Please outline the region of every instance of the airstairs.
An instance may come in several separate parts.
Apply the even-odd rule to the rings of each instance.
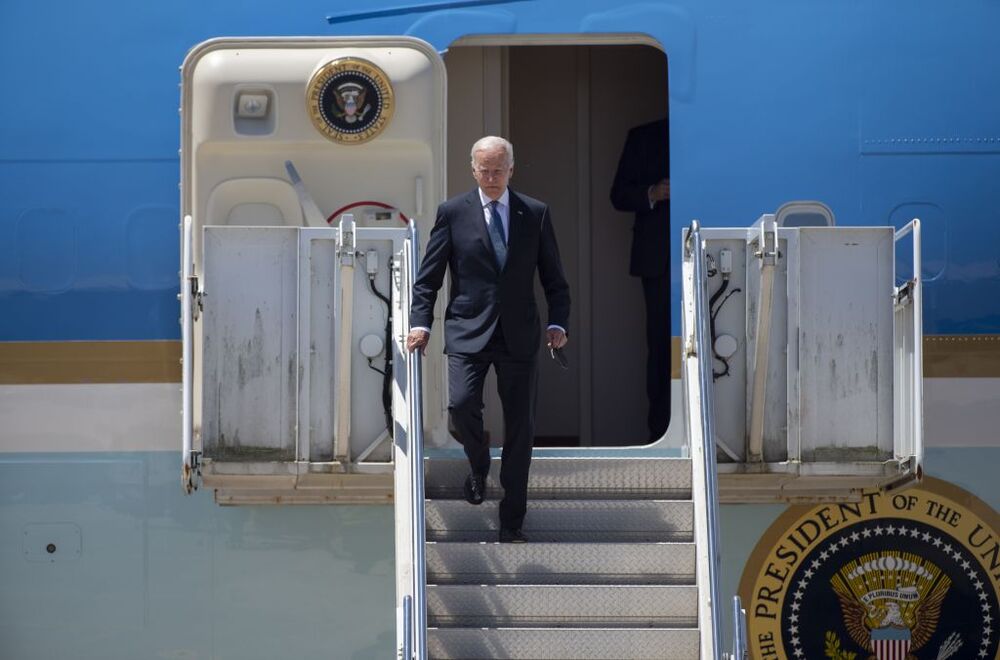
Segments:
[[[498,461],[491,467],[488,501],[478,508],[463,501],[461,487],[468,468],[465,459],[423,458],[419,356],[411,356],[407,384],[412,437],[397,449],[409,460],[411,480],[397,470],[397,494],[409,493],[410,529],[397,531],[397,552],[403,658],[531,658],[536,659],[723,658],[718,527],[719,471],[717,455],[757,482],[735,482],[744,496],[785,494],[792,499],[851,499],[863,488],[897,488],[920,479],[922,468],[920,365],[920,259],[919,220],[902,229],[782,225],[766,215],[748,230],[702,230],[696,221],[684,237],[682,328],[683,411],[688,457],[536,456],[532,466],[525,531],[531,543],[514,546],[497,542]],[[735,279],[745,292],[739,318],[719,318],[713,304]],[[913,277],[900,279],[893,253],[902,239],[913,235]],[[735,601],[733,657],[744,658],[745,617]],[[741,376],[724,382],[718,410],[715,401],[719,361]],[[739,333],[735,349],[720,360],[723,332]],[[837,381],[838,367],[849,372],[850,388]],[[847,266],[851,275],[836,283],[836,272]],[[833,415],[841,427],[834,432],[827,420]],[[415,237],[409,245],[412,278]],[[828,344],[819,327],[837,338]],[[788,447],[776,457],[769,447]],[[709,283],[721,272],[723,285]]]
[[[529,544],[498,543],[499,458],[494,457],[487,483],[487,502],[474,507],[463,499],[462,485],[469,469],[465,457],[425,458],[422,446],[421,357],[410,355],[406,380],[409,436],[397,444],[396,475],[399,656],[408,660],[429,658],[570,660],[597,659],[722,659],[721,628],[722,601],[719,596],[718,491],[714,451],[704,451],[704,438],[712,436],[711,389],[703,387],[712,367],[697,357],[705,352],[707,301],[702,287],[684,313],[685,336],[703,351],[686,354],[685,424],[689,440],[687,455],[536,455],[532,463],[525,530]],[[691,240],[694,256],[685,269],[690,282],[702,277],[700,242]],[[403,272],[415,276],[416,235],[407,243]],[[743,657],[743,639],[737,634],[732,657]],[[743,612],[735,600],[735,629],[741,629]]]
[[[698,625],[699,589],[692,494],[692,464],[689,458],[545,458],[533,460],[529,485],[529,507],[524,529],[530,544],[501,544],[497,542],[497,506],[502,490],[498,482],[499,460],[495,458],[488,481],[489,498],[482,506],[472,507],[463,500],[460,486],[469,470],[464,460],[428,459],[426,463],[426,549],[428,649],[429,658],[622,658],[698,658],[700,643]]]

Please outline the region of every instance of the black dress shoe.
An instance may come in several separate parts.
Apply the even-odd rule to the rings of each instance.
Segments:
[[[528,541],[527,537],[525,536],[520,528],[516,529],[505,528],[501,528],[499,532],[499,543],[527,543]]]
[[[470,473],[465,482],[464,487],[464,493],[466,501],[474,505],[480,505],[485,500],[486,490],[485,476],[473,473]]]

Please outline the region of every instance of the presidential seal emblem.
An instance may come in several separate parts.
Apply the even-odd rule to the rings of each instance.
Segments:
[[[1000,515],[966,491],[942,481],[927,477],[921,486],[898,493],[865,492],[860,502],[790,507],[762,537],[745,568],[739,589],[748,614],[748,637],[754,659],[904,660],[997,659],[1000,646],[997,622],[1000,593]]]
[[[361,144],[374,138],[382,132],[391,119],[394,108],[394,95],[388,76],[375,64],[359,58],[342,58],[327,63],[312,76],[307,88],[307,107],[314,126],[328,139],[341,144]]]

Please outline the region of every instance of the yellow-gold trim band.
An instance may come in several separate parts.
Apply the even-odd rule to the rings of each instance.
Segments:
[[[928,378],[991,378],[1000,377],[1000,335],[948,335],[944,336],[924,336],[924,376]]]
[[[181,343],[177,341],[76,341],[72,342],[0,342],[0,384],[95,384],[118,383],[152,383],[181,382]]]
[[[0,342],[0,385],[25,384],[148,383],[180,382],[180,365],[181,347],[179,341],[72,341],[68,342]],[[951,336],[926,336],[924,340],[924,376],[930,378],[1000,378],[1000,335],[955,335]],[[673,337],[671,343],[671,378],[680,379],[680,337]]]

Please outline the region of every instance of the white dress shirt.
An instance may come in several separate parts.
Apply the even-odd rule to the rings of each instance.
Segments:
[[[498,200],[497,209],[499,215],[502,221],[503,229],[503,234],[509,245],[510,236],[509,229],[510,225],[509,212],[509,189],[506,188]],[[485,220],[488,230],[492,222],[492,214],[490,208],[492,201],[484,192],[480,187],[478,191],[482,206]]]

